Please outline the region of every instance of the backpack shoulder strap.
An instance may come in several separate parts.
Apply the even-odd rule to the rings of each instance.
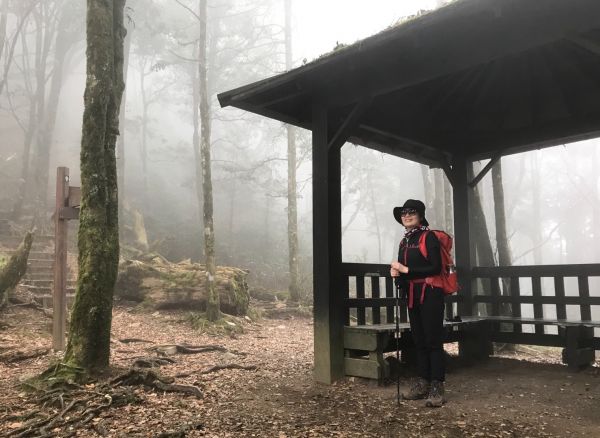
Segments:
[[[423,232],[419,238],[419,249],[421,253],[425,259],[428,259],[428,253],[426,243],[426,239],[430,231],[431,230],[427,230]]]

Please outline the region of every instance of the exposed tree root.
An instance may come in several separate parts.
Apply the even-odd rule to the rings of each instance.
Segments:
[[[169,344],[167,345],[163,345],[155,346],[148,349],[152,351],[156,351],[158,354],[165,355],[172,355],[177,353],[184,354],[196,354],[215,351],[222,352],[228,352],[228,350],[222,346],[212,345],[206,345],[198,346],[183,344]]]
[[[24,383],[34,394],[35,402],[41,407],[19,415],[11,415],[0,418],[1,422],[10,421],[18,425],[7,435],[11,437],[68,437],[76,434],[77,430],[93,428],[100,436],[108,433],[101,424],[92,423],[103,411],[116,407],[138,402],[141,400],[131,387],[141,386],[159,391],[183,393],[202,398],[201,388],[191,385],[176,384],[173,377],[162,376],[154,369],[145,369],[140,367],[154,368],[174,363],[174,359],[163,357],[136,358],[131,369],[106,383],[94,383],[89,381],[89,376],[82,368],[61,362],[52,365],[37,378]],[[257,366],[244,366],[236,364],[217,365],[207,369],[176,376],[185,377],[195,374],[206,374],[225,369],[255,370]],[[174,431],[163,432],[162,437],[184,437],[189,431],[202,429],[203,424],[198,422],[186,425]],[[222,347],[212,345],[204,346],[175,345],[185,354],[207,351],[228,351]],[[88,383],[83,385],[76,382]]]
[[[253,370],[251,371],[257,370],[257,366],[253,365],[245,366],[237,364],[228,364],[224,365],[216,365],[210,368],[203,370],[196,370],[191,372],[185,373],[178,373],[175,377],[179,378],[183,378],[188,377],[194,375],[203,375],[208,374],[222,370],[227,369]]]
[[[111,385],[124,386],[128,386],[141,385],[162,391],[186,393],[191,394],[201,399],[202,394],[199,388],[195,386],[174,384],[174,378],[162,376],[152,370],[145,370],[132,368],[126,373],[119,376],[111,381]]]
[[[76,432],[65,429],[69,426],[76,429],[86,425],[103,411],[113,407],[121,406],[140,401],[130,388],[116,388],[109,385],[100,385],[91,390],[78,386],[73,390],[58,388],[47,391],[40,391],[37,400],[38,404],[53,411],[49,416],[38,410],[34,410],[19,417],[12,416],[10,419],[28,420],[21,426],[11,431],[7,436],[20,438],[25,437],[33,437],[70,436]]]
[[[199,422],[186,425],[174,431],[163,432],[158,435],[157,438],[185,438],[188,432],[194,430],[201,430],[204,428],[203,423]]]
[[[19,350],[20,351],[7,352],[0,355],[0,362],[8,363],[12,363],[21,361],[46,355],[49,351],[49,349],[45,349],[37,349],[25,351]]]
[[[138,358],[133,362],[133,367],[144,368],[149,368],[158,367],[175,363],[175,360],[165,357],[144,357]]]
[[[122,339],[119,339],[119,342],[124,343],[155,343],[152,341],[146,340],[138,338],[126,338]]]

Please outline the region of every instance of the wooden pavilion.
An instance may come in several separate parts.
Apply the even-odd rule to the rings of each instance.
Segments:
[[[412,19],[290,71],[218,95],[221,106],[232,106],[313,131],[313,211],[315,378],[327,384],[346,374],[382,377],[387,371],[382,355],[394,337],[389,325],[393,320],[393,291],[387,265],[342,264],[341,239],[340,150],[346,141],[443,169],[453,187],[456,260],[462,291],[448,300],[447,315],[457,311],[463,323],[448,323],[448,339],[460,341],[462,354],[487,355],[491,341],[563,346],[563,360],[575,368],[589,363],[600,346],[600,338],[594,336],[591,306],[600,306],[600,296],[590,293],[588,276],[600,276],[600,265],[475,267],[470,232],[469,192],[501,156],[600,136],[600,0],[459,0],[440,9]],[[468,170],[470,161],[491,159],[480,174],[471,179]],[[565,277],[577,277],[578,292],[565,294]],[[566,305],[579,305],[581,319],[567,320]],[[532,295],[519,294],[519,283],[523,277],[532,282]],[[534,318],[521,318],[521,304],[533,305]],[[554,278],[554,291],[542,291],[543,277]],[[501,294],[500,279],[510,283],[510,296]],[[555,318],[544,314],[544,305],[555,305]],[[500,316],[500,308],[511,303],[511,316]],[[379,277],[386,277],[385,295],[380,294]],[[536,328],[531,334],[521,330],[522,324],[530,324]],[[365,293],[365,277],[371,279],[371,293]],[[550,334],[545,326],[559,326],[558,334]],[[486,286],[475,294],[474,279]],[[349,318],[350,312],[359,319],[353,328]],[[357,281],[351,297],[349,281]],[[492,311],[481,312],[482,305]],[[478,322],[474,329],[467,323]]]

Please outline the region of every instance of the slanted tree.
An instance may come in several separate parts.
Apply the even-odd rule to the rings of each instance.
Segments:
[[[87,0],[87,76],[85,94],[81,149],[81,191],[82,195],[78,239],[78,260],[79,272],[76,296],[72,312],[65,361],[68,365],[80,367],[89,372],[104,368],[108,365],[110,352],[110,338],[113,296],[118,267],[119,249],[118,226],[118,199],[115,149],[119,128],[119,109],[124,88],[123,67],[123,45],[126,32],[123,22],[125,0]]]
[[[501,159],[496,162],[492,168],[492,182],[494,203],[495,217],[496,240],[498,255],[498,262],[499,266],[510,266],[512,263],[512,259],[507,231],[505,200],[503,184],[502,168]]]
[[[0,263],[0,307],[1,307],[8,302],[10,290],[14,289],[24,275],[27,269],[27,263],[33,240],[33,232],[27,232],[24,237],[22,242],[16,250],[6,262],[7,263]]]

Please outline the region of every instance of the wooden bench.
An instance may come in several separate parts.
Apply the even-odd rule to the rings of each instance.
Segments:
[[[465,317],[460,321],[445,321],[445,342],[459,342],[459,355],[468,360],[481,360],[493,354],[493,342],[551,346],[562,347],[562,360],[571,370],[577,370],[590,365],[595,361],[595,350],[599,349],[594,340],[594,328],[600,328],[600,321],[582,321],[517,317],[489,316]],[[395,324],[380,324],[376,325],[344,326],[345,375],[374,379],[381,383],[390,376],[389,364],[384,358],[384,353],[396,350]],[[546,325],[558,326],[558,335],[545,335],[545,343],[534,333],[524,333],[520,331],[501,331],[495,326],[505,323],[513,326],[530,325],[542,328]],[[400,325],[399,345],[404,355],[413,347],[409,323],[403,321]]]
[[[594,363],[595,359],[595,350],[600,349],[600,344],[594,337],[594,328],[600,328],[600,321],[585,320],[549,319],[506,316],[488,316],[482,318],[492,324],[488,329],[490,340],[494,342],[551,346],[562,347],[562,360],[571,370],[578,370]],[[558,326],[558,334],[554,335],[544,333],[543,326]],[[534,333],[524,333],[521,325],[533,325],[535,329]],[[513,331],[501,331],[499,324],[509,324],[513,326]]]
[[[600,350],[600,337],[593,332],[600,327],[600,316],[594,313],[600,306],[600,294],[591,287],[590,277],[600,277],[600,264],[587,265],[558,265],[491,267],[476,267],[471,270],[472,291],[446,297],[446,317],[452,319],[456,314],[481,316],[463,317],[461,322],[446,322],[446,342],[459,342],[459,353],[465,359],[479,360],[493,353],[492,342],[562,347],[562,361],[572,369],[580,369],[594,362],[596,350]],[[383,354],[396,349],[394,317],[396,300],[393,281],[389,274],[389,265],[375,264],[342,263],[344,303],[344,335],[345,365],[346,375],[372,378],[381,381],[389,376],[389,368]],[[400,319],[401,323],[400,346],[404,353],[409,353],[412,345],[406,303],[400,305]],[[557,333],[549,333],[543,326],[554,326],[558,328]],[[522,325],[533,325],[533,332],[529,333],[522,330]],[[580,320],[576,315],[567,311],[569,306],[579,310]],[[521,317],[527,311],[531,317]],[[548,287],[548,277],[552,286]]]
[[[344,363],[346,375],[374,379],[381,383],[390,376],[389,364],[384,360],[384,353],[396,350],[396,324],[377,324],[375,325],[344,326],[344,344],[345,354]],[[470,359],[478,359],[486,357],[492,352],[487,328],[489,324],[485,318],[474,317],[472,318],[464,318],[460,321],[445,321],[445,342],[460,342],[460,355]],[[413,346],[409,323],[403,321],[400,325],[400,333],[399,344],[404,356]]]

